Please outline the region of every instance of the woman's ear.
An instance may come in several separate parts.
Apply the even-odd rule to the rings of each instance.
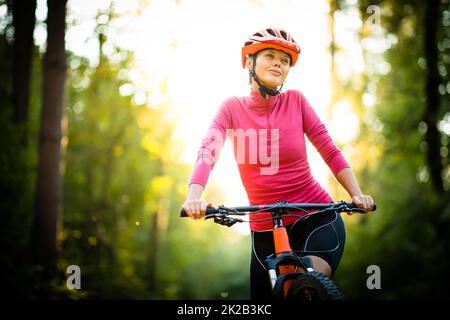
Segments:
[[[246,57],[246,67],[248,70],[252,70],[253,60],[251,55],[247,56]]]

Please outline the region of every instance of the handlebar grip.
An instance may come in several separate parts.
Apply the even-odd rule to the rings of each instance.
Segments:
[[[188,216],[185,210],[182,208],[180,211],[180,217],[188,217]]]
[[[211,207],[207,207],[206,209],[206,213],[205,213],[206,215],[211,214],[217,213],[217,208]],[[189,217],[185,210],[182,208],[180,211],[180,217]]]
[[[359,207],[353,203],[347,203],[347,206],[352,209],[359,209]],[[376,211],[377,207],[377,205],[375,204],[373,204],[371,212],[372,211]]]

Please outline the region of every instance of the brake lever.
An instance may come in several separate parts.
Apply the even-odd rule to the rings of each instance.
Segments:
[[[365,213],[367,212],[363,209],[356,207],[350,208],[345,201],[340,201],[334,209],[333,207],[333,210],[341,212],[345,212],[349,213],[354,212]]]
[[[235,217],[228,217],[227,226],[230,227],[236,223],[239,222],[243,222],[243,220]]]
[[[353,212],[364,213],[365,215],[366,211],[363,209],[359,208],[353,208],[352,210],[351,208],[349,212]]]
[[[216,215],[214,218],[214,222],[216,223],[230,227],[236,223],[239,222],[243,222],[243,220],[235,217],[231,217],[224,215]]]
[[[357,207],[350,208],[346,205],[344,205],[345,209],[342,210],[345,212],[350,213],[354,212],[358,213],[362,213],[364,214],[367,212],[364,209]]]

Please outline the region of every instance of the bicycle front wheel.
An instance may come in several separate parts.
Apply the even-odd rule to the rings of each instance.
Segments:
[[[294,279],[292,284],[287,294],[286,299],[289,300],[343,300],[343,296],[342,294],[334,282],[329,278],[321,273],[317,272],[306,272],[308,273],[303,273]]]

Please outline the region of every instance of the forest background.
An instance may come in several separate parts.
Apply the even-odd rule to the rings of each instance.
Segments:
[[[364,192],[373,196],[379,208],[374,214],[346,216],[347,238],[345,252],[335,279],[348,299],[450,298],[446,285],[450,282],[450,173],[449,156],[450,114],[450,1],[386,0],[271,1],[267,0],[217,1],[188,0],[164,1],[0,0],[0,271],[4,296],[21,298],[102,299],[248,299],[250,240],[247,226],[229,229],[207,222],[196,222],[178,217],[200,141],[220,103],[230,95],[244,95],[248,92],[247,75],[240,65],[240,48],[249,35],[268,25],[284,26],[303,47],[299,62],[289,76],[286,87],[301,90],[312,103],[352,167]],[[244,205],[245,196],[230,152],[224,150],[206,189],[205,198],[217,204]],[[308,146],[314,174],[336,200],[350,200],[314,149]],[[381,269],[381,289],[367,288],[368,267],[375,265]],[[81,268],[81,289],[68,289],[69,265]]]

